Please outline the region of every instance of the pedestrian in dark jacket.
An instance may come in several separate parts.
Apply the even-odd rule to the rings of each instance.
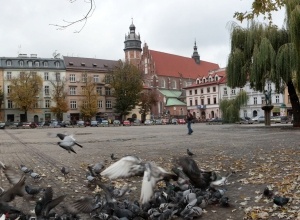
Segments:
[[[187,121],[188,135],[190,135],[194,132],[193,131],[191,127],[191,124],[193,120],[193,116],[190,111],[191,110],[187,110],[187,114],[186,119]]]

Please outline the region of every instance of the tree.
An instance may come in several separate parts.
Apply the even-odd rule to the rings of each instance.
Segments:
[[[69,110],[68,103],[66,98],[67,98],[66,84],[66,80],[56,80],[54,81],[50,81],[53,87],[52,94],[52,99],[55,103],[55,106],[51,106],[50,109],[50,111],[54,113],[56,117],[57,120],[62,121],[63,117],[63,113],[65,113]]]
[[[123,116],[126,116],[133,109],[139,104],[140,96],[142,89],[143,89],[142,76],[140,72],[137,67],[132,64],[125,62],[120,61],[118,65],[114,68],[111,74],[110,80],[110,84],[113,89],[113,94],[115,98],[115,102],[114,106],[115,112],[120,113],[121,118],[123,121]]]
[[[145,91],[141,92],[139,108],[139,112],[141,115],[141,120],[145,122],[146,116],[150,111],[152,106],[156,104],[158,101],[158,99],[157,94],[155,90],[143,90]]]
[[[24,120],[26,121],[28,120],[27,116],[27,112],[34,109],[38,102],[39,98],[39,94],[42,88],[43,82],[42,78],[34,72],[21,72],[19,76],[17,77],[13,77],[10,82],[10,86],[11,92],[10,90],[9,96],[10,100],[16,104],[25,114],[25,116]]]
[[[247,104],[248,98],[248,96],[246,92],[245,91],[241,91],[236,97],[235,99],[227,99],[221,100],[220,105],[220,109],[222,112],[222,117],[224,122],[229,123],[234,123],[240,120],[239,112],[241,107],[242,106],[246,104]]]
[[[246,81],[250,79],[250,85],[255,89],[259,91],[263,91],[265,83],[269,80],[275,83],[277,92],[282,92],[284,84],[288,87],[288,91],[292,107],[293,115],[294,119],[293,124],[294,127],[300,127],[300,108],[299,99],[295,90],[300,88],[300,5],[300,0],[290,0],[285,2],[287,14],[287,29],[280,29],[276,26],[251,22],[249,28],[243,28],[233,24],[231,35],[231,51],[228,60],[227,71],[228,81],[228,85],[232,87],[239,87],[245,85]]]
[[[83,88],[82,87],[82,91],[81,95],[83,96],[82,103],[82,104],[80,107],[80,111],[82,115],[83,118],[90,121],[92,117],[93,117],[97,114],[98,110],[98,106],[97,103],[99,95],[98,94],[96,90],[97,84],[93,82],[93,78],[92,77],[88,77]]]
[[[234,17],[241,22],[246,19],[247,20],[251,20],[260,15],[261,13],[264,17],[264,19],[268,19],[271,23],[272,21],[272,12],[282,8],[285,4],[285,1],[287,0],[253,0],[252,7],[250,12],[246,11],[247,12],[235,12]]]
[[[1,85],[0,88],[0,121],[2,121],[2,106],[4,99],[4,94],[2,88],[1,90]]]

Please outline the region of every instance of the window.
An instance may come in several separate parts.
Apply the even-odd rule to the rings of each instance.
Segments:
[[[46,67],[48,67],[48,63],[47,62],[43,62],[43,66]]]
[[[254,97],[253,100],[253,102],[256,106],[257,102],[257,97]]]
[[[276,95],[275,100],[276,103],[279,103],[279,95]]]
[[[193,104],[192,99],[190,99],[189,102],[190,106],[194,105]]]
[[[265,104],[265,97],[261,97],[261,104]]]
[[[99,75],[94,75],[93,78],[95,83],[98,83],[99,81]]]
[[[44,88],[44,92],[46,96],[49,95],[49,86],[45,86]]]
[[[31,67],[32,67],[32,61],[28,61],[28,66]]]
[[[102,100],[98,100],[97,102],[98,108],[103,108],[103,101]]]
[[[76,82],[76,79],[75,74],[70,74],[69,80],[71,81],[69,82]]]
[[[84,87],[81,87],[82,90],[81,94],[86,94],[87,93],[87,89],[86,86],[82,86]]]
[[[87,82],[87,74],[82,74],[82,82]]]
[[[45,101],[45,108],[50,108],[51,102],[51,100],[47,99]]]
[[[71,87],[69,88],[70,94],[71,95],[76,95],[76,87]]]
[[[291,102],[289,94],[288,97],[288,102],[290,105]]]
[[[227,88],[223,88],[223,91],[224,95],[227,95]]]
[[[267,90],[270,91],[271,91],[271,83],[268,83],[267,86]]]
[[[177,88],[176,81],[174,79],[172,82],[172,88],[175,89]]]
[[[105,84],[110,84],[111,83],[111,79],[110,75],[105,75]]]
[[[60,73],[56,73],[56,81],[60,81]]]
[[[244,89],[242,88],[240,88],[240,92],[244,91]]]
[[[7,108],[12,109],[13,107],[13,102],[11,100],[7,100]]]
[[[213,87],[213,92],[216,92],[216,87]]]
[[[24,61],[20,61],[19,64],[22,68],[24,65]]]
[[[11,72],[7,72],[6,75],[7,80],[10,80],[12,76],[12,73]]]
[[[204,105],[204,99],[201,99],[201,105]]]
[[[58,69],[60,65],[59,62],[56,62],[55,65]]]
[[[37,67],[39,67],[39,62],[37,60],[35,63],[36,68]]]
[[[86,108],[88,107],[88,103],[85,99],[83,102],[83,107]]]
[[[207,93],[210,93],[210,88],[208,86],[207,91]]]
[[[37,76],[37,72],[30,72],[30,74],[32,77],[36,77]]]
[[[71,100],[70,103],[70,108],[73,109],[77,109],[77,104],[76,100]]]
[[[232,95],[235,95],[235,89],[232,89],[231,92]]]
[[[98,86],[96,87],[96,91],[98,95],[102,95],[102,87]]]
[[[210,98],[207,98],[207,103],[209,106],[210,102]]]
[[[217,98],[215,96],[213,99],[213,103],[216,104],[217,104]]]
[[[111,89],[107,87],[105,89],[105,95],[107,95],[107,96],[111,95]]]
[[[195,89],[194,92],[195,95],[197,95],[197,89]]]
[[[189,90],[189,95],[192,95],[192,90]]]
[[[215,80],[218,81],[218,76],[217,77],[216,75]]]
[[[162,79],[160,81],[160,87],[165,88],[165,81],[166,80]]]
[[[9,84],[7,87],[7,93],[8,95],[11,91],[11,88]]]
[[[34,105],[34,108],[39,108],[38,102],[37,101]]]
[[[12,61],[10,60],[7,61],[7,66],[11,66],[12,65]]]
[[[44,72],[44,80],[47,81],[49,80],[49,73],[48,72]]]
[[[106,100],[106,109],[111,109],[112,107],[112,105],[111,100]]]
[[[201,89],[201,94],[203,94],[203,89]]]
[[[199,105],[198,104],[198,99],[195,99],[195,106]]]

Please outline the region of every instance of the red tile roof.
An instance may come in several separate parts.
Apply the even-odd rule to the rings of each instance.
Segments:
[[[188,78],[195,79],[200,76],[204,76],[208,74],[208,72],[214,70],[219,69],[219,65],[214,63],[208,62],[202,60],[201,59],[200,64],[197,64],[193,58],[190,58],[162,52],[151,50],[149,50],[151,56],[155,64],[156,74],[160,76],[180,77],[181,73],[183,78]]]

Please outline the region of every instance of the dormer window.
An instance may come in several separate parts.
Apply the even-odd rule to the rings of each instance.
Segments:
[[[22,59],[20,62],[19,60],[19,64],[22,68],[24,65],[24,61]]]
[[[44,63],[43,61],[43,66],[46,67],[48,67],[48,63],[45,61]]]
[[[36,68],[37,67],[39,67],[39,62],[37,60],[35,63]]]
[[[12,65],[12,61],[11,60],[7,60],[6,64],[8,65],[6,66],[11,66]]]
[[[216,75],[215,80],[218,81],[218,76],[217,77]]]
[[[81,63],[81,66],[85,66],[85,63]]]
[[[72,66],[73,66],[73,62],[69,62],[69,65]]]
[[[97,67],[97,63],[96,65],[94,62],[93,67]]]
[[[28,66],[31,67],[32,67],[32,61],[28,61]]]
[[[55,65],[58,69],[60,65],[59,66],[59,62],[56,62]]]

